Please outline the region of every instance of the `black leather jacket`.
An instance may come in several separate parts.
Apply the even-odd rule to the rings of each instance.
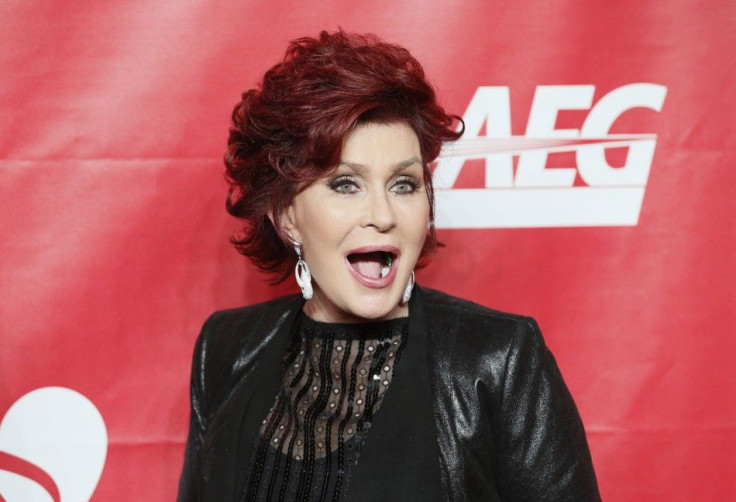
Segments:
[[[416,287],[410,303],[409,338],[391,385],[374,420],[347,494],[350,501],[386,500],[407,501],[596,501],[600,498],[583,427],[575,405],[533,319],[499,312],[437,291]],[[237,501],[247,477],[255,434],[242,431],[257,431],[279,389],[282,357],[288,344],[291,324],[304,301],[296,295],[253,306],[214,313],[206,322],[195,349],[191,386],[191,421],[179,491],[179,500]]]

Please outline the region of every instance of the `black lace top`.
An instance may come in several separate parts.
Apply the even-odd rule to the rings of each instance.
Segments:
[[[251,463],[251,472],[241,500],[268,501],[276,500],[345,501],[351,477],[370,428],[373,415],[377,412],[391,382],[394,368],[398,362],[407,337],[408,318],[352,324],[316,322],[301,313],[295,322],[291,342],[284,357],[281,387],[269,412],[262,422],[260,434]]]

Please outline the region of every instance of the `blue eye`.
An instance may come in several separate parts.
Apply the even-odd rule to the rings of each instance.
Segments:
[[[329,188],[338,193],[345,194],[349,194],[354,193],[358,191],[358,186],[356,182],[349,176],[339,176],[329,182]]]
[[[414,193],[418,189],[420,185],[418,181],[411,177],[402,177],[397,180],[391,188],[394,193],[401,195]]]

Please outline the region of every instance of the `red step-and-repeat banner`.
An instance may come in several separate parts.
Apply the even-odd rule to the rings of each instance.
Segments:
[[[724,2],[485,2],[366,1],[362,2],[194,2],[158,0],[127,2],[2,2],[0,17],[0,493],[5,500],[172,500],[175,496],[188,422],[188,380],[193,342],[205,317],[213,310],[265,300],[293,290],[293,284],[271,287],[227,242],[237,224],[224,212],[225,191],[221,160],[232,106],[282,54],[289,40],[325,29],[370,32],[409,48],[423,64],[447,109],[465,117],[467,136],[444,153],[435,168],[439,237],[446,245],[418,281],[489,306],[536,317],[577,402],[586,427],[603,497],[611,501],[729,501],[736,492],[736,341],[734,334],[736,143],[734,107],[736,4]]]

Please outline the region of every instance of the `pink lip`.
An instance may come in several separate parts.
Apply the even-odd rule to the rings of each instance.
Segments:
[[[355,278],[363,285],[369,288],[376,289],[381,289],[389,286],[395,281],[400,255],[399,249],[393,246],[365,246],[358,248],[352,249],[345,254],[345,262],[348,268]],[[373,252],[388,252],[394,254],[394,261],[388,275],[383,278],[374,278],[365,276],[361,274],[355,269],[347,258],[350,254],[367,253]]]

